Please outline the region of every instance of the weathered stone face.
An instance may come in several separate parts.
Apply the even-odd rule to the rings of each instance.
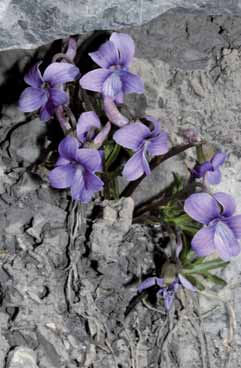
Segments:
[[[138,114],[148,113],[160,118],[163,128],[169,131],[172,144],[184,142],[182,129],[194,128],[200,135],[228,153],[228,159],[222,168],[223,182],[213,190],[229,192],[236,198],[240,214],[241,204],[240,184],[241,180],[240,146],[241,142],[240,118],[241,74],[241,17],[231,17],[226,15],[241,15],[241,0],[88,0],[0,0],[0,49],[27,48],[32,50],[13,50],[0,53],[0,102],[1,106],[0,133],[0,217],[0,305],[0,366],[11,368],[35,368],[36,360],[41,367],[72,368],[78,366],[112,368],[115,361],[121,367],[131,366],[133,359],[128,336],[132,339],[138,367],[167,366],[165,354],[160,349],[165,328],[161,312],[138,302],[125,325],[120,324],[130,300],[136,295],[137,282],[154,269],[153,250],[159,246],[164,236],[161,225],[153,228],[131,224],[133,203],[130,199],[118,202],[104,202],[103,216],[92,221],[85,222],[85,212],[71,208],[67,191],[62,192],[51,189],[47,181],[47,170],[40,164],[37,170],[33,165],[48,143],[47,127],[35,117],[29,121],[16,107],[19,96],[24,87],[23,71],[27,63],[32,64],[32,59],[41,59],[46,53],[47,46],[37,51],[35,47],[72,34],[81,34],[81,42],[90,35],[86,32],[98,29],[122,30],[130,34],[136,42],[136,58],[133,68],[145,80],[145,95],[128,97],[130,108]],[[204,365],[220,368],[231,343],[227,339],[226,310],[219,306],[221,298],[201,298],[201,312],[209,351],[206,355],[212,361]],[[194,322],[199,320],[187,310],[170,341],[171,365],[181,368],[199,367],[201,360],[199,341],[187,320],[188,315]],[[166,162],[154,171],[153,175],[145,179],[133,198],[137,203],[158,192],[171,182],[173,170],[185,175],[194,164],[194,149]],[[236,257],[222,275],[230,284],[218,295],[229,304],[235,287],[235,308],[239,311],[241,302],[240,257]],[[238,312],[236,318],[236,343],[231,354],[230,366],[240,368],[241,318]],[[98,348],[95,341],[102,343]]]
[[[70,0],[58,0],[54,1],[48,0],[2,0],[0,6],[0,50],[15,48],[33,48],[52,41],[59,38],[64,38],[71,34],[81,34],[98,29],[100,30],[109,29],[119,29],[123,27],[130,26],[140,25],[149,21],[168,11],[172,13],[179,14],[220,15],[224,14],[235,15],[241,15],[241,0],[166,0],[162,1],[158,0]]]

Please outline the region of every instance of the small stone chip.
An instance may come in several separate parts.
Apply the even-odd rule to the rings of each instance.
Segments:
[[[27,347],[18,347],[11,351],[9,355],[8,360],[7,368],[38,368],[38,366],[36,360],[36,356],[35,352],[31,349]]]

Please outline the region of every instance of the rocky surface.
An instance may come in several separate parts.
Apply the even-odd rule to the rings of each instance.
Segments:
[[[240,257],[234,260],[222,274],[230,285],[222,290],[210,290],[199,298],[180,293],[175,305],[176,310],[167,317],[162,307],[142,301],[133,302],[137,285],[143,277],[159,267],[157,256],[165,252],[163,239],[165,235],[161,226],[131,225],[134,202],[129,198],[116,202],[96,202],[95,208],[72,205],[68,193],[50,189],[47,180],[47,170],[42,161],[47,144],[58,135],[57,127],[52,123],[43,125],[36,116],[27,118],[16,109],[19,92],[23,89],[22,74],[32,59],[39,59],[46,53],[46,49],[36,51],[2,53],[0,76],[1,106],[0,135],[0,326],[0,368],[73,368],[77,367],[96,368],[200,368],[241,368],[241,321],[239,310],[241,299]],[[160,118],[164,127],[169,131],[172,142],[182,142],[184,128],[195,128],[199,134],[229,153],[229,158],[223,168],[223,181],[219,188],[231,193],[235,196],[241,210],[240,177],[241,112],[240,105],[241,86],[240,73],[241,62],[240,47],[241,19],[225,17],[184,17],[165,15],[147,25],[130,30],[136,40],[137,58],[133,68],[140,73],[145,81],[146,95],[129,99],[132,108],[138,111],[146,111]],[[160,190],[170,182],[173,170],[184,174],[193,163],[194,155],[192,150],[176,161],[172,159],[156,170],[151,178],[145,179],[141,187],[134,196],[135,203]]]
[[[2,0],[0,6],[0,50],[16,48],[33,48],[52,41],[59,38],[64,38],[71,34],[80,34],[96,30],[117,29],[128,26],[140,25],[149,21],[167,12],[183,15],[183,14],[218,15],[228,14],[233,16],[241,15],[241,4],[240,0],[168,0],[161,1],[157,0],[132,0],[128,1],[124,0],[119,1],[113,0],[108,1],[104,0],[70,0],[68,1],[60,0],[53,2],[49,0],[38,0],[34,1],[28,0]]]
[[[87,224],[85,208],[71,204],[69,196],[64,193],[53,193],[43,181],[39,180],[33,185],[33,178],[23,170],[15,170],[9,163],[8,168],[15,173],[14,177],[5,170],[2,180],[5,190],[0,199],[1,213],[1,251],[0,255],[1,269],[0,273],[1,293],[0,318],[1,324],[0,365],[5,368],[59,368],[92,367],[96,368],[165,367],[191,368],[204,367],[218,368],[228,360],[238,368],[240,360],[239,333],[235,344],[232,336],[234,322],[228,322],[228,315],[225,308],[233,304],[232,289],[223,289],[222,293],[209,295],[201,300],[201,309],[195,295],[180,293],[176,303],[176,313],[171,312],[168,317],[162,307],[148,302],[133,299],[136,295],[136,287],[144,275],[147,275],[158,269],[158,258],[165,251],[163,247],[165,235],[160,225],[153,227],[138,225],[131,225],[133,201],[130,197],[117,202],[98,203],[104,209],[94,216],[90,208]],[[239,306],[239,286],[235,285],[241,276],[237,260],[225,272],[231,288],[235,287],[235,305]],[[21,175],[25,175],[25,183],[21,181]],[[237,314],[237,321],[238,327],[240,322]]]
[[[147,61],[146,59],[138,59],[134,68],[143,76],[146,83],[147,112],[161,119],[163,125],[169,132],[174,141],[182,142],[182,132],[186,129],[192,128],[202,137],[228,153],[229,157],[223,168],[223,181],[217,188],[231,193],[236,197],[239,207],[241,207],[241,195],[240,191],[241,173],[240,155],[241,133],[240,124],[241,114],[240,103],[241,83],[240,70],[241,64],[240,53],[239,49],[224,49],[218,54],[209,59],[208,66],[205,70],[182,71],[172,67],[160,60]],[[166,181],[167,166],[171,163],[173,172],[177,169],[182,172],[193,166],[193,156],[191,151],[186,157],[185,167],[181,166],[177,167],[176,159],[165,164],[162,171],[158,169],[154,180],[159,182]],[[150,185],[149,179],[146,179],[146,189]]]

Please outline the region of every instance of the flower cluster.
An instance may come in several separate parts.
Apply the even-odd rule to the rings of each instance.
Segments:
[[[160,222],[165,226],[170,238],[176,238],[174,255],[165,255],[165,261],[161,268],[152,271],[154,275],[143,280],[137,288],[138,297],[155,288],[157,297],[163,299],[166,310],[170,309],[173,304],[175,296],[181,288],[193,292],[204,289],[202,282],[206,279],[224,285],[225,281],[209,272],[215,269],[225,267],[229,260],[240,253],[241,225],[241,215],[235,215],[236,207],[234,199],[228,194],[221,192],[211,193],[207,185],[215,185],[221,183],[221,168],[227,157],[222,151],[205,151],[206,142],[202,142],[196,133],[189,129],[184,131],[188,143],[170,148],[167,132],[162,129],[160,121],[151,115],[133,116],[125,104],[125,95],[131,93],[144,94],[144,84],[141,78],[130,71],[135,52],[134,40],[126,34],[114,32],[107,41],[100,46],[98,50],[88,55],[98,67],[81,76],[79,66],[74,63],[78,49],[76,39],[71,36],[65,52],[55,55],[51,63],[46,69],[42,70],[43,63],[39,62],[25,75],[24,79],[28,86],[22,93],[19,100],[19,107],[21,111],[30,113],[35,111],[39,113],[41,121],[46,122],[52,119],[57,119],[63,131],[63,137],[58,144],[58,158],[48,175],[49,182],[52,188],[61,189],[69,188],[73,200],[88,204],[96,193],[108,199],[117,199],[122,196],[131,195],[139,183],[145,176],[149,176],[154,168],[164,161],[192,147],[197,148],[197,160],[187,180],[175,174],[173,182],[158,196],[134,210],[134,221],[139,222]],[[120,174],[127,180],[127,185],[121,195],[118,186]]]
[[[81,77],[78,67],[72,63],[75,57],[76,49],[76,44],[73,38],[70,39],[68,48],[61,61],[55,61],[47,67],[42,76],[40,69],[41,64],[35,65],[27,74],[24,79],[31,86],[24,90],[20,97],[19,104],[20,111],[29,112],[39,110],[41,120],[46,121],[55,115],[62,127],[66,127],[67,135],[60,143],[58,148],[59,158],[54,169],[49,173],[49,180],[51,187],[59,189],[70,188],[73,200],[78,200],[84,203],[88,203],[95,193],[102,190],[104,183],[96,174],[107,177],[108,173],[104,172],[106,156],[106,152],[111,144],[115,143],[121,147],[131,149],[134,153],[124,166],[123,174],[129,182],[135,180],[144,174],[149,176],[151,172],[148,161],[155,156],[162,155],[168,151],[168,134],[161,130],[160,121],[150,116],[143,117],[144,121],[148,121],[152,126],[150,127],[139,120],[130,120],[118,110],[116,103],[123,104],[125,95],[131,93],[144,93],[144,84],[141,78],[129,71],[135,52],[135,46],[131,37],[126,34],[118,33],[113,33],[108,41],[103,44],[97,51],[89,54],[92,60],[100,67],[89,72]],[[103,127],[95,111],[85,111],[80,115],[76,126],[71,127],[70,123],[65,116],[64,112],[69,110],[69,104],[70,100],[66,83],[79,80],[80,88],[100,93],[96,98],[103,103],[105,122]]]

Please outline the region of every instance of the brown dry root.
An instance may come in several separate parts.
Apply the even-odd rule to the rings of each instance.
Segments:
[[[200,313],[199,299],[197,295],[193,295],[187,291],[182,291],[181,298],[182,309],[178,308],[172,307],[165,320],[161,322],[160,327],[156,334],[156,340],[155,344],[159,349],[154,365],[156,368],[160,367],[171,368],[177,367],[178,363],[173,356],[171,347],[173,338],[183,326],[183,322],[185,321],[185,326],[188,321],[190,327],[189,331],[193,334],[197,341],[200,352],[200,360],[202,364],[202,368],[212,368],[210,359],[211,355],[208,345],[207,338],[203,325],[203,320],[222,306],[216,306],[211,310],[203,314]],[[209,292],[201,293],[202,295],[208,298],[213,298],[223,304],[227,313],[228,335],[223,342],[226,352],[226,357],[222,368],[230,368],[231,354],[234,346],[235,338],[236,321],[235,314],[232,304],[224,300],[214,293]],[[152,307],[143,299],[143,304],[151,311],[163,315],[163,311]]]
[[[172,354],[171,347],[173,338],[178,331],[182,327],[182,323],[188,321],[190,325],[190,330],[192,330],[194,335],[197,339],[200,349],[201,359],[203,368],[210,368],[209,363],[205,335],[202,328],[201,322],[201,318],[195,314],[194,303],[194,299],[189,297],[191,296],[190,292],[187,299],[186,293],[182,292],[180,296],[180,300],[182,307],[176,308],[174,304],[173,306],[167,315],[165,321],[161,325],[156,335],[156,340],[155,345],[158,346],[159,351],[156,358],[154,363],[154,367],[159,368],[157,367],[173,368],[178,366],[178,363],[175,358]],[[163,314],[163,312],[158,309],[153,308],[146,304],[147,307],[153,311]]]
[[[178,367],[178,360],[173,351],[173,342],[183,329],[183,325],[188,323],[188,329],[195,338],[200,352],[200,361],[203,368],[211,368],[210,358],[211,356],[208,346],[207,339],[203,326],[203,320],[220,308],[224,305],[227,314],[228,326],[228,335],[224,341],[226,357],[222,368],[230,368],[231,353],[234,346],[235,336],[236,322],[234,310],[232,305],[221,298],[217,294],[210,292],[200,292],[201,295],[208,298],[212,298],[219,302],[219,305],[204,314],[200,313],[199,299],[197,293],[193,294],[184,290],[180,290],[178,297],[179,302],[175,303],[168,314],[161,308],[150,305],[146,300],[142,300],[143,305],[160,321],[158,330],[155,331],[155,341],[151,348],[151,351],[158,351],[154,359],[152,366],[156,368],[160,367],[171,368]],[[66,299],[70,308],[72,307],[74,294],[74,285],[79,279],[77,264],[79,258],[76,252],[79,247],[79,239],[78,234],[85,234],[85,225],[83,208],[76,204],[72,204],[69,213],[67,224],[69,239],[68,250],[69,262],[66,267],[68,274],[66,282]],[[128,321],[119,321],[122,326],[122,330],[118,335],[124,340],[129,351],[129,368],[142,368],[144,360],[148,359],[148,351],[142,350],[145,345],[145,339],[144,332],[138,327],[140,323],[137,312],[134,325],[132,320],[131,326]],[[105,336],[104,345],[100,343],[101,339],[95,338],[93,342],[96,348],[104,351],[112,356],[114,368],[118,368],[118,359],[112,346],[113,342],[106,321],[108,317],[103,315],[95,304],[96,313],[93,317],[83,313],[82,317],[88,322],[91,320],[97,325],[97,331],[100,329]],[[84,366],[88,367],[88,356]]]
[[[71,201],[70,205],[69,214],[66,225],[69,236],[67,250],[68,264],[66,268],[67,276],[65,286],[65,294],[66,302],[69,309],[73,303],[75,284],[77,284],[79,279],[77,265],[81,256],[79,242],[76,246],[76,242],[79,238],[79,234],[85,234],[86,227],[85,214],[85,206],[77,202]]]

